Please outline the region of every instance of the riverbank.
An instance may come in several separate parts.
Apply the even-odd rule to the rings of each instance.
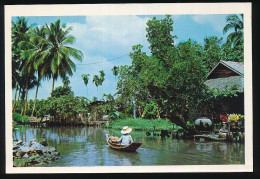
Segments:
[[[47,142],[44,138],[39,141],[35,139],[34,139],[27,143],[26,143],[21,140],[18,141],[13,143],[13,166],[16,167],[38,166],[41,166],[45,164],[49,163],[58,159],[60,154],[54,147],[48,146]]]
[[[153,119],[135,118],[129,118],[125,119],[118,119],[112,120],[104,127],[115,129],[121,129],[125,126],[128,126],[135,130],[140,130],[151,131],[156,130],[154,131],[167,130],[179,130],[183,129],[179,126],[173,124],[170,120],[166,119]]]

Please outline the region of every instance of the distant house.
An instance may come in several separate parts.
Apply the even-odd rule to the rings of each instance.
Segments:
[[[215,90],[224,91],[229,89],[232,88],[237,91],[238,97],[230,101],[230,108],[228,111],[231,113],[244,113],[244,64],[243,62],[239,62],[227,61],[222,60],[208,73],[207,77],[207,81],[205,81],[205,84],[211,89]]]

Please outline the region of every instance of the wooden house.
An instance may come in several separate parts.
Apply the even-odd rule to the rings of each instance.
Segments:
[[[205,83],[210,89],[214,90],[223,91],[228,90],[232,88],[233,90],[237,91],[238,96],[230,100],[230,109],[227,111],[230,113],[239,113],[243,114],[244,112],[244,64],[243,62],[239,62],[227,61],[222,60],[208,73],[207,77],[207,81]]]

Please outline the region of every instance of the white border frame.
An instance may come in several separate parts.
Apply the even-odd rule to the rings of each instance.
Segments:
[[[253,114],[252,91],[252,40],[251,3],[174,3],[176,4],[169,3],[165,4],[161,3],[156,4],[86,4],[54,5],[9,5],[5,6],[5,92],[6,96],[5,100],[6,124],[5,128],[6,132],[6,173],[147,173],[170,172],[253,172]],[[158,166],[121,166],[109,167],[107,166],[91,167],[13,167],[12,152],[12,124],[12,99],[12,90],[11,59],[11,16],[66,16],[73,15],[77,16],[86,15],[159,15],[172,14],[176,15],[181,14],[237,14],[239,13],[244,14],[244,52],[245,80],[244,82],[245,102],[245,164],[243,165],[176,165]]]

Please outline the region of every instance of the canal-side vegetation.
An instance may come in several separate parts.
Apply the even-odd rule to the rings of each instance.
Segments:
[[[21,124],[29,122],[30,118],[27,116],[23,116],[17,113],[13,113],[12,116],[14,122],[18,124]]]
[[[125,119],[119,119],[113,120],[106,126],[109,127],[111,126],[112,129],[116,129],[120,130],[125,126],[130,126],[135,130],[144,130],[148,131],[159,130],[175,130],[182,129],[182,128],[178,126],[174,126],[172,122],[170,120],[166,119],[154,119],[132,118],[129,118]]]
[[[103,121],[105,117],[108,122],[105,126],[115,129],[120,129],[126,125],[138,130],[174,130],[183,129],[192,133],[197,133],[197,129],[193,126],[194,120],[202,116],[208,117],[215,123],[221,123],[220,116],[235,113],[243,113],[243,101],[240,100],[243,93],[239,92],[237,86],[227,87],[223,90],[209,88],[205,82],[210,71],[222,60],[244,62],[243,45],[243,15],[233,15],[227,16],[227,23],[223,30],[224,34],[228,33],[226,42],[221,38],[214,36],[204,38],[204,45],[190,39],[178,43],[174,42],[177,38],[174,34],[174,21],[169,14],[162,19],[153,18],[147,21],[146,34],[151,54],[144,52],[142,44],[134,45],[129,55],[132,61],[131,65],[115,66],[111,70],[117,81],[117,90],[115,94],[104,94],[102,99],[89,99],[83,96],[75,96],[71,86],[68,76],[72,76],[76,69],[75,61],[82,61],[83,55],[81,51],[72,47],[75,39],[70,33],[73,29],[58,21],[39,27],[27,24],[28,19],[21,17],[12,22],[12,86],[15,91],[13,102],[13,120],[18,123],[25,122],[29,119],[40,119],[40,123],[48,115],[47,123],[55,125],[69,125],[86,124],[91,121]],[[106,75],[102,69],[90,79],[90,74],[82,74],[82,87],[87,90],[89,82],[95,83],[98,92],[103,92],[99,88],[105,80]],[[51,93],[47,99],[37,99],[38,88],[42,80],[52,80]],[[35,98],[28,100],[28,91],[35,88]],[[60,76],[64,85],[54,88],[54,83]]]

